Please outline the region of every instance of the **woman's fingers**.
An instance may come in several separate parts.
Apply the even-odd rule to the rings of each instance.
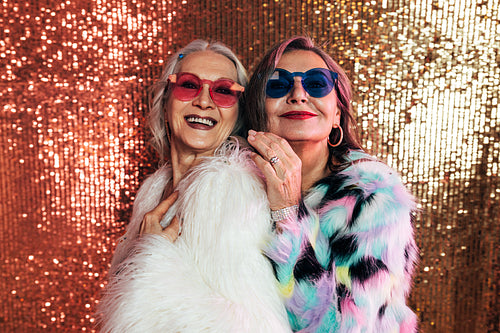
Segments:
[[[180,225],[179,220],[175,217],[174,217],[169,225],[162,231],[161,235],[166,238],[172,242],[173,242],[177,239],[179,235]]]
[[[273,166],[270,162],[263,158],[260,154],[252,152],[251,155],[252,160],[253,160],[259,169],[261,170],[268,181],[273,180],[271,179],[276,178],[276,180],[280,181],[279,177],[278,177],[276,169],[273,167],[279,167],[275,165]]]
[[[178,193],[179,192],[175,191],[173,193],[164,200],[159,203],[158,206],[151,212],[155,212],[163,217],[163,216],[178,198]]]
[[[249,133],[248,141],[257,151],[273,168],[272,169],[281,180],[285,179],[290,172],[294,173],[301,172],[301,166],[302,164],[300,158],[295,153],[289,144],[286,140],[272,133],[256,132],[251,130]]]
[[[154,234],[158,234],[163,235],[163,229],[160,224],[160,222],[165,214],[172,205],[174,204],[178,197],[178,192],[174,192],[168,197],[159,203],[157,207],[151,211],[145,214],[142,221],[140,229],[140,235],[147,233]],[[177,226],[177,233],[179,229]],[[178,220],[176,223],[178,224]]]
[[[249,131],[248,141],[260,154],[252,154],[252,158],[266,178],[267,192],[271,209],[278,209],[294,205],[299,202],[301,195],[301,170],[302,164],[300,159],[295,153],[287,141],[282,138],[271,133]]]
[[[252,131],[249,131],[248,142],[268,161],[274,157],[280,155],[283,157],[286,155],[284,146],[289,146],[287,141],[271,133],[259,132]]]
[[[267,133],[251,131],[250,130],[248,140],[249,142],[262,157],[265,161],[271,165],[274,169],[269,170],[275,171],[278,176],[280,176],[281,166],[287,164],[288,157],[284,150],[281,146],[283,144],[288,145],[287,141],[281,142],[273,137],[274,135],[270,133]]]
[[[140,235],[147,234],[157,234],[161,233],[162,229],[159,223],[159,222],[162,219],[158,220],[156,216],[151,212],[147,213],[146,213],[142,221],[140,231]]]
[[[256,132],[250,129],[248,139],[249,143],[262,155],[268,158],[268,160],[275,156],[279,154],[283,156],[292,157],[299,159],[288,142],[287,140],[272,133],[264,132]]]

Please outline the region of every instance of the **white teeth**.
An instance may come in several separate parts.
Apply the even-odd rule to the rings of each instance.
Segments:
[[[200,123],[209,126],[214,126],[214,122],[208,119],[201,118],[195,117],[188,117],[187,120],[188,122],[193,123]]]

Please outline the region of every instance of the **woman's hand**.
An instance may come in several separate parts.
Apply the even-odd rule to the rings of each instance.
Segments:
[[[180,226],[178,219],[175,216],[167,227],[163,229],[160,224],[160,222],[168,210],[176,201],[178,196],[178,192],[174,192],[168,197],[164,200],[160,202],[158,206],[153,210],[145,214],[141,224],[140,231],[139,235],[148,234],[157,234],[162,236],[172,242],[176,240],[179,234]]]
[[[302,163],[289,144],[286,140],[272,133],[257,132],[250,129],[248,139],[249,144],[260,154],[252,153],[251,157],[266,178],[267,192],[271,210],[276,210],[292,206],[298,204],[301,198],[301,173]]]

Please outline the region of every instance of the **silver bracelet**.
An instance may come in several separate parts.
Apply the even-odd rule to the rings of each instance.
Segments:
[[[294,206],[286,207],[281,209],[275,210],[271,210],[271,218],[273,222],[277,222],[296,217],[298,214],[299,206],[297,205],[292,205]]]

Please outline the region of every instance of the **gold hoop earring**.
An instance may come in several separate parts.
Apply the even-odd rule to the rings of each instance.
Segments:
[[[332,147],[333,148],[338,146],[342,143],[343,139],[343,132],[342,127],[338,126],[340,125],[336,125],[332,128],[338,128],[340,131],[340,137],[337,143],[333,144],[329,141],[330,137],[327,138],[328,145]]]

